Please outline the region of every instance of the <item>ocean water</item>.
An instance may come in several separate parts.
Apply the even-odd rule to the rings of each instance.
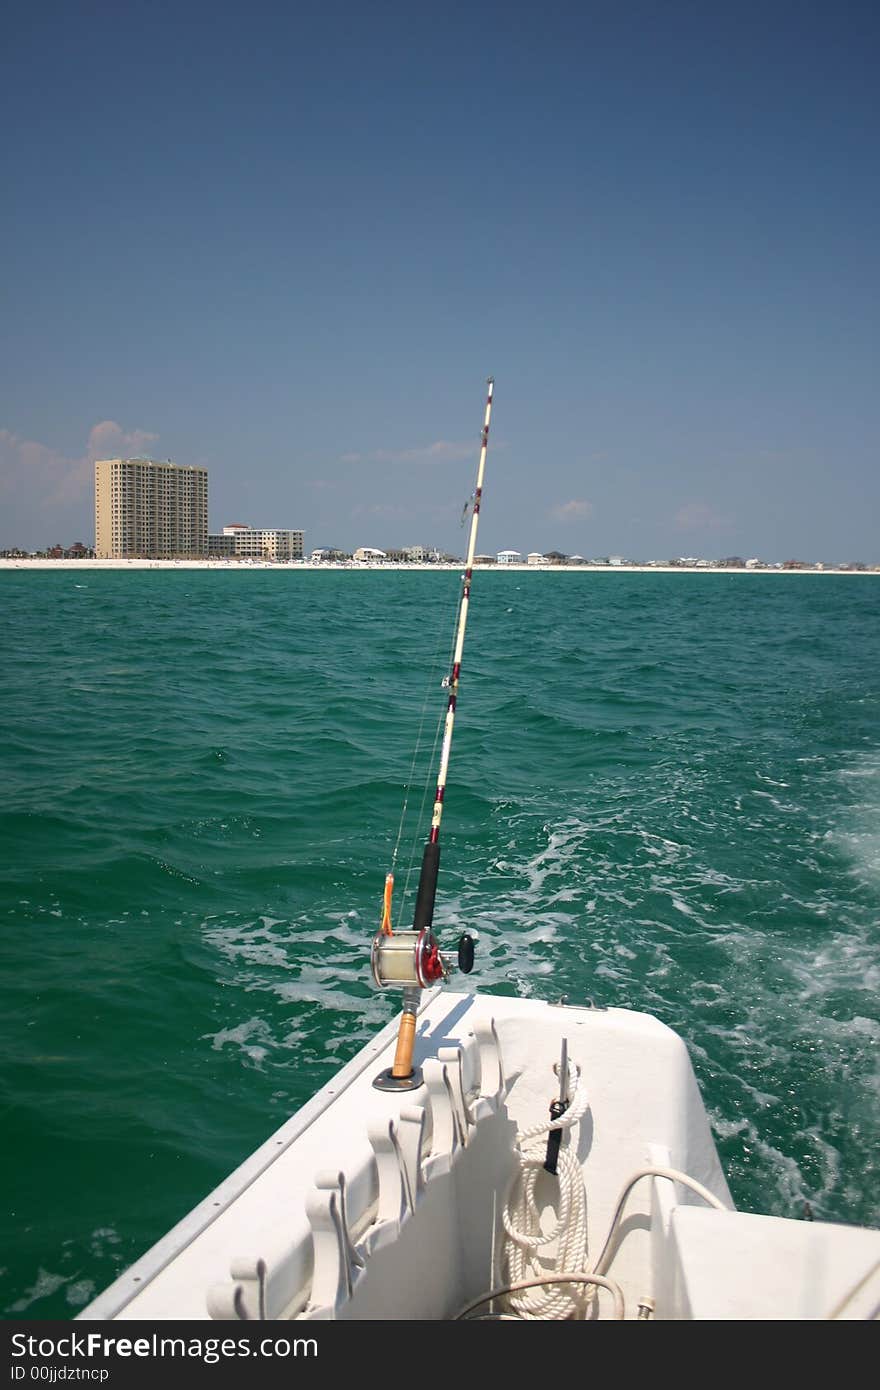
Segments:
[[[0,573],[0,751],[0,915],[3,1153],[0,1313],[7,1319],[71,1317],[260,1143],[396,1010],[396,1000],[372,989],[368,961],[389,862],[398,843],[395,925],[408,925],[436,773],[435,734],[442,714],[460,577],[453,572],[83,571]],[[449,945],[464,927],[478,936],[477,965],[465,987],[639,1008],[657,1014],[687,1039],[736,1204],[745,1210],[880,1225],[880,929],[880,580],[860,576],[476,573],[444,818],[436,929]]]

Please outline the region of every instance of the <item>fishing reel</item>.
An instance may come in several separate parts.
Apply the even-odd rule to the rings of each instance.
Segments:
[[[373,1079],[373,1086],[380,1091],[405,1092],[417,1089],[423,1082],[422,1070],[412,1062],[420,992],[446,979],[456,967],[466,974],[472,970],[474,962],[474,938],[465,932],[459,940],[456,960],[448,953],[441,952],[430,926],[424,926],[420,929],[391,933],[380,929],[373,941],[371,949],[371,970],[375,984],[380,988],[403,987],[403,1003],[394,1062]]]
[[[463,933],[459,940],[455,958],[451,952],[441,952],[432,930],[426,927],[421,930],[401,931],[390,934],[381,931],[376,934],[371,947],[371,970],[375,984],[380,988],[387,988],[413,986],[423,990],[446,979],[456,969],[467,975],[473,969],[475,949],[474,939],[469,933]]]

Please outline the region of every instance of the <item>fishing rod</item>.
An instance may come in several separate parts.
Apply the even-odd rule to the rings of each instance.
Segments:
[[[393,1065],[374,1079],[373,1085],[380,1090],[407,1091],[422,1084],[421,1070],[412,1065],[417,1015],[421,991],[447,977],[453,966],[441,953],[432,929],[440,859],[439,833],[443,812],[469,605],[495,380],[491,376],[487,382],[488,389],[476,484],[472,500],[470,532],[458,612],[458,621],[450,674],[442,681],[448,695],[439,768],[429,836],[424,848],[415,905],[412,930],[394,933],[391,924],[392,873],[386,877],[382,924],[372,943],[371,964],[374,981],[380,989],[403,985],[403,1004]],[[474,949],[473,938],[464,933],[458,944],[458,968],[468,974],[473,967]]]

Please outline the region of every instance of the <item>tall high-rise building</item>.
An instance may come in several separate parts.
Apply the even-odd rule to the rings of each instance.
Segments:
[[[208,550],[208,505],[206,468],[142,459],[110,459],[97,461],[95,465],[95,553],[98,558],[127,558],[138,557],[164,559],[206,557]]]

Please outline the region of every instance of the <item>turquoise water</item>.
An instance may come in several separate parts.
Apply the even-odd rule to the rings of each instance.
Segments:
[[[406,792],[412,782],[397,868],[397,905],[424,836],[423,787],[434,788],[433,745],[460,581],[454,572],[84,571],[0,573],[0,736],[4,790],[0,820],[4,1176],[0,1311],[5,1318],[70,1317],[232,1169],[394,1012],[395,1001],[372,990],[367,959]],[[436,928],[449,944],[464,926],[479,936],[472,988],[643,1008],[687,1037],[737,1206],[752,1210],[878,1225],[880,816],[880,580],[859,576],[478,573],[475,578],[443,831]]]

